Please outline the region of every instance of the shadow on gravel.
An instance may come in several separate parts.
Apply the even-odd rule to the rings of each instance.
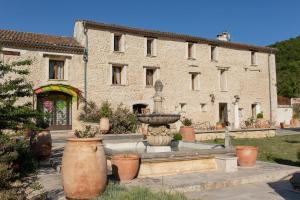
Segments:
[[[274,191],[275,192],[283,198],[283,199],[288,200],[299,200],[300,198],[300,191],[296,190],[295,191],[292,185],[291,185],[289,180],[280,180],[280,181],[269,183],[268,184]]]

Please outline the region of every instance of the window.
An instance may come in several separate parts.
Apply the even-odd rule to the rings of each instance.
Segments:
[[[220,69],[220,90],[223,91],[227,91],[227,70],[225,69]]]
[[[201,103],[200,106],[200,111],[203,112],[207,112],[207,107],[205,103]]]
[[[146,86],[153,86],[154,78],[154,69],[146,69]]]
[[[217,61],[217,47],[215,46],[211,46],[211,61]]]
[[[115,85],[121,85],[122,83],[122,73],[123,67],[121,66],[112,66],[112,84]]]
[[[121,37],[123,36],[115,34],[114,35],[114,51],[121,51]]]
[[[64,61],[50,60],[49,61],[49,79],[54,79],[63,80],[64,78]]]
[[[198,72],[190,72],[190,81],[191,79],[190,88],[192,90],[199,90],[200,86],[199,88],[199,81],[200,83],[199,77],[200,79],[200,73]]]
[[[251,65],[257,65],[257,53],[253,51],[251,53]]]
[[[188,43],[188,57],[189,59],[193,59],[194,57],[194,44],[192,43]]]
[[[154,40],[150,38],[147,38],[147,55],[149,56],[153,55],[153,42]]]
[[[191,74],[191,86],[192,90],[195,90],[196,74]]]
[[[180,112],[186,112],[186,108],[187,104],[185,103],[179,103],[180,105]]]

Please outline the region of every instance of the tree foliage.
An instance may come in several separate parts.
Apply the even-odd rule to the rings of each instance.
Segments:
[[[270,46],[278,49],[278,52],[276,54],[276,59],[277,81],[278,95],[289,97],[300,97],[300,42],[300,36],[290,39],[289,40],[278,42]]]
[[[32,85],[27,81],[26,77],[29,73],[28,69],[25,67],[31,64],[31,60],[26,60],[22,61],[16,62],[9,64],[5,64],[0,61],[0,132],[5,129],[18,130],[18,129],[31,128],[35,127],[33,119],[38,117],[42,114],[37,111],[33,109],[32,105],[29,103],[21,103],[17,101],[21,99],[20,98],[32,96]]]

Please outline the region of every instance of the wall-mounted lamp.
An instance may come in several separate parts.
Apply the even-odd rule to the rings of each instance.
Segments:
[[[208,95],[210,96],[212,104],[213,103],[215,102],[215,95],[213,94]]]
[[[240,100],[240,99],[239,95],[235,95],[234,97],[236,102],[239,102]]]

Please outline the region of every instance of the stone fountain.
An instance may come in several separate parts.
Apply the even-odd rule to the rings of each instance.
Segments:
[[[154,106],[153,113],[149,114],[138,114],[137,117],[139,121],[143,123],[148,124],[147,137],[148,146],[147,147],[147,152],[171,152],[171,146],[170,148],[172,137],[171,132],[169,124],[174,123],[180,119],[180,114],[168,114],[163,112],[163,105],[162,107],[163,99],[162,93],[163,87],[162,80],[157,80],[154,85],[155,93],[154,98],[153,96],[154,102]]]

